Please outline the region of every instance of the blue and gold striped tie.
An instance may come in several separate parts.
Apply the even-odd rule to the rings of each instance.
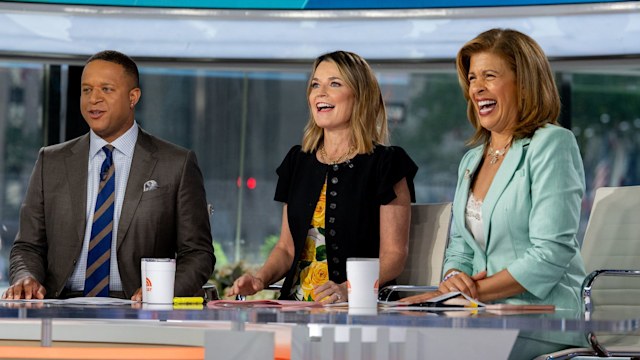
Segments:
[[[109,296],[109,285],[110,259],[113,228],[115,185],[115,167],[113,163],[112,153],[113,149],[113,145],[107,145],[102,148],[106,155],[106,159],[103,162],[101,168],[99,190],[95,208],[88,253],[86,274],[84,291],[84,295],[90,297],[105,297]]]

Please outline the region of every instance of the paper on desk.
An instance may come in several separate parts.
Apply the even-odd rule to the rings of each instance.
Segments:
[[[13,303],[41,303],[50,304],[73,305],[129,305],[134,303],[134,301],[128,299],[124,299],[107,297],[74,297],[76,298],[62,299],[19,299],[15,300],[11,299],[0,299],[0,302]]]
[[[322,304],[323,307],[328,308],[348,308],[348,302],[346,301],[343,301],[339,302]]]
[[[108,297],[75,297],[77,298],[72,298],[61,300],[63,304],[91,305],[130,305],[137,302],[129,299],[124,299]]]
[[[478,310],[486,307],[486,304],[474,299],[463,293],[459,292],[449,292],[418,303],[409,303],[401,301],[379,301],[381,308],[387,310],[398,310],[441,311],[469,311]]]
[[[400,301],[384,302],[380,302],[382,309],[401,310],[443,311],[473,311],[482,310],[500,315],[532,313],[547,313],[555,311],[555,305],[539,304],[506,304],[502,303],[494,304],[486,304],[472,298],[466,294],[459,292],[449,292],[420,303],[409,303]]]
[[[321,303],[314,302],[302,301],[280,300],[248,300],[244,301],[236,300],[214,300],[207,303],[207,308],[276,308],[284,310],[295,310],[309,308],[315,308],[322,307]]]

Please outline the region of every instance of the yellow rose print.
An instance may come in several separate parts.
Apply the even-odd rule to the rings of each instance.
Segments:
[[[321,193],[314,212],[312,222],[312,226],[316,228],[325,228],[325,218],[326,196],[326,181],[321,191]]]
[[[302,270],[301,275],[302,280],[301,287],[304,293],[304,299],[309,301],[309,299],[313,300],[313,287],[321,285],[325,283],[329,280],[328,271],[328,267],[326,262],[312,262],[310,266]]]
[[[315,241],[312,237],[307,237],[305,241],[305,245],[301,255],[300,261],[308,261],[310,262],[315,261],[316,253],[316,246]]]

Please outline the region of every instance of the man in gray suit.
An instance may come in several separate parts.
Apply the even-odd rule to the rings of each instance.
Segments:
[[[203,179],[194,153],[154,137],[140,129],[134,119],[135,107],[141,95],[137,65],[127,56],[115,51],[103,51],[89,58],[83,71],[81,89],[81,113],[91,129],[88,134],[61,144],[45,147],[40,151],[20,214],[20,228],[11,251],[10,262],[11,285],[2,296],[9,299],[60,298],[78,296],[109,296],[141,300],[141,258],[176,258],[175,296],[193,296],[212,274],[215,263]],[[105,276],[99,283],[100,295],[87,291],[90,276],[98,266],[105,270]],[[91,253],[95,247],[93,228],[106,242],[104,253],[97,260]],[[111,181],[107,210],[98,209],[104,182]],[[104,229],[96,224],[109,213]]]

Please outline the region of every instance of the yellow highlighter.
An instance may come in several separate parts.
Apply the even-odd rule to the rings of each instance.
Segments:
[[[204,302],[204,298],[202,297],[174,297],[173,300],[173,304],[176,305],[190,305],[203,304]]]

